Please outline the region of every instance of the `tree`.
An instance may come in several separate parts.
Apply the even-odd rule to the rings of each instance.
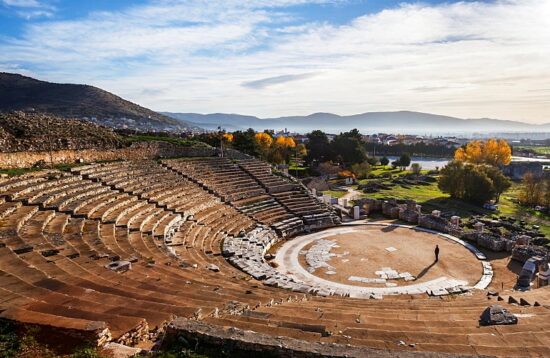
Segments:
[[[466,146],[459,148],[455,151],[454,159],[460,161],[476,164],[485,164],[493,166],[507,165],[510,163],[512,151],[510,146],[505,140],[490,139],[486,141],[476,140],[469,142]]]
[[[333,164],[329,162],[324,162],[320,164],[319,164],[316,169],[321,175],[325,176],[329,176],[338,174],[340,172],[340,168],[336,165]]]
[[[497,203],[501,194],[511,186],[509,179],[505,177],[498,168],[484,165],[465,164],[461,161],[454,160],[448,163],[445,167],[441,169],[438,183],[438,187],[444,192],[449,193],[453,198],[460,199],[477,204],[482,204],[494,198]]]
[[[460,199],[463,198],[465,189],[464,186],[464,165],[462,161],[458,161],[450,161],[446,166],[441,169],[438,184],[439,189],[445,193],[449,193],[452,198]]]
[[[385,156],[380,159],[380,164],[383,166],[387,166],[389,163],[389,159]]]
[[[330,145],[331,147],[332,159],[350,165],[357,163],[362,163],[366,158],[365,149],[362,142],[361,136],[357,129],[337,135]]]
[[[224,133],[222,136],[223,141],[228,144],[233,142],[234,136],[233,134],[229,133]]]
[[[521,190],[519,198],[521,203],[523,204],[532,206],[539,205],[543,202],[543,198],[548,194],[544,193],[545,190],[544,185],[545,183],[532,172],[527,172],[523,177]]]
[[[411,159],[409,155],[407,154],[402,154],[398,160],[394,161],[391,163],[393,168],[400,167],[401,170],[405,170],[410,164],[411,163]]]
[[[267,159],[270,151],[270,148],[273,142],[273,139],[270,134],[263,132],[259,133],[255,133],[255,141],[257,146],[259,150],[260,156],[265,159]]]
[[[258,148],[255,141],[255,131],[250,128],[246,131],[237,131],[233,133],[232,147],[244,153],[255,156],[259,155]]]
[[[494,197],[494,192],[493,183],[480,167],[469,165],[465,167],[463,178],[464,182],[464,194],[463,199],[466,201],[477,204],[483,204]]]
[[[411,166],[411,170],[413,174],[418,175],[421,173],[422,167],[419,163],[413,163]]]
[[[500,195],[511,187],[511,182],[497,167],[489,166],[482,166],[482,170],[488,177],[492,182],[493,190],[495,197],[495,201],[497,204],[500,200]]]
[[[274,163],[278,163],[289,162],[292,154],[292,150],[296,147],[293,137],[288,137],[280,136],[272,143],[271,148],[269,155],[269,160]]]
[[[220,136],[222,132],[211,132],[209,133],[203,133],[197,136],[196,139],[202,142],[206,143],[211,146],[216,147],[220,145]]]
[[[404,169],[410,165],[411,163],[411,159],[409,155],[405,153],[401,155],[399,161],[399,166],[400,166]]]
[[[408,167],[411,163],[411,159],[409,155],[405,153],[401,155],[399,159],[400,166],[401,166],[404,168]]]
[[[367,157],[366,161],[372,166],[374,166],[378,164],[379,163],[379,159],[376,157]]]
[[[308,152],[306,158],[306,162],[310,163],[314,161],[324,162],[330,159],[331,155],[330,150],[330,146],[327,135],[323,132],[319,130],[315,130],[307,135],[308,139],[307,145],[306,147]]]
[[[306,145],[302,144],[304,143],[299,143],[301,144],[296,145],[295,151],[297,156],[302,157],[306,157],[308,153],[307,150]]]
[[[351,171],[355,174],[355,177],[359,179],[363,179],[367,178],[371,170],[371,165],[366,161],[364,161],[366,162],[353,164],[351,167]]]

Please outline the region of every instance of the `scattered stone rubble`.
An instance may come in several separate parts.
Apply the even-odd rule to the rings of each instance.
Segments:
[[[114,149],[122,146],[122,139],[110,129],[83,120],[62,118],[55,116],[38,113],[10,112],[12,113],[0,113],[0,152],[41,151],[69,149]]]
[[[105,265],[105,268],[109,269],[116,272],[122,273],[127,271],[131,269],[132,266],[130,261],[118,260],[120,261],[114,261],[109,263]]]
[[[518,320],[516,316],[501,306],[496,304],[493,304],[485,309],[481,315],[479,321],[480,325],[484,326],[491,325],[506,325],[517,324]]]
[[[269,286],[278,287],[304,293],[313,293],[317,290],[309,285],[297,281],[279,272],[264,260],[264,256],[269,249],[273,245],[279,240],[276,234],[271,230],[265,227],[260,226],[245,235],[238,237],[228,237],[224,240],[223,245],[222,254],[230,263],[258,280],[263,280],[264,284]]]

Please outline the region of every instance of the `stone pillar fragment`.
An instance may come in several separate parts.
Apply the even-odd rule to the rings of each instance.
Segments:
[[[356,220],[360,219],[360,210],[359,206],[354,206],[353,209],[353,218]]]

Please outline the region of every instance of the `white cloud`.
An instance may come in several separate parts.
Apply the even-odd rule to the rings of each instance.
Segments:
[[[0,0],[0,4],[14,11],[17,16],[24,18],[28,20],[36,18],[45,17],[52,17],[57,9],[52,5],[42,1],[34,0]]]
[[[135,6],[119,12],[94,13],[83,19],[68,21],[52,21],[29,25],[22,37],[0,40],[0,68],[3,62],[30,70],[49,80],[79,82],[94,84],[156,110],[241,113],[268,116],[302,114],[323,111],[347,114],[369,111],[407,109],[467,117],[491,117],[550,122],[550,104],[545,90],[550,82],[550,0],[506,0],[491,2],[462,2],[435,6],[423,4],[406,4],[377,13],[358,17],[346,24],[295,22],[296,16],[285,8],[308,0],[268,0],[247,2],[234,0],[219,2],[195,0],[191,1],[155,1],[146,6]]]
[[[41,7],[41,5],[38,1],[34,0],[1,0],[1,3],[8,6],[19,7],[30,7],[32,8]]]
[[[316,76],[318,73],[302,73],[304,74],[284,75],[266,78],[262,78],[262,79],[245,82],[242,85],[245,87],[256,89],[261,89],[276,85],[282,84],[290,82],[297,81],[310,78]]]

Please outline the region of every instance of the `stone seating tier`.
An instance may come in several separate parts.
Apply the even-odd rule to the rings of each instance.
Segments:
[[[211,159],[209,160],[171,160],[163,161],[163,165],[198,182],[219,195],[221,199],[230,203],[243,213],[266,225],[270,225],[280,234],[285,236],[298,234],[305,229],[303,216],[329,212],[306,193],[300,186],[272,173],[269,167],[261,164],[259,170],[254,169],[257,163],[249,160],[232,162],[228,159]],[[315,228],[332,226],[340,222],[333,213],[330,220],[310,220],[307,224]],[[284,188],[278,193],[273,193],[265,182],[274,183],[277,187]],[[260,171],[261,177],[253,176],[256,171]],[[293,217],[298,220],[288,220]]]

